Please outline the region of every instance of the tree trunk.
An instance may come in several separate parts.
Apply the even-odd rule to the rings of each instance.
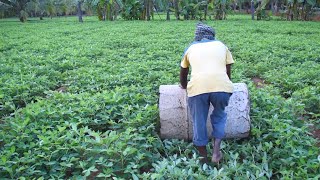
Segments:
[[[82,23],[83,21],[82,16],[81,3],[82,5],[81,1],[78,1],[77,7],[78,11],[78,15],[79,21],[80,22]]]
[[[43,12],[40,11],[40,15],[39,13],[40,17],[40,20],[43,20]]]
[[[310,16],[309,13],[312,9],[311,10],[312,7],[311,6],[307,4],[305,7],[305,11],[304,18],[307,22],[308,21],[310,20]]]
[[[223,20],[226,20],[226,5],[224,3],[222,7],[223,8],[223,12],[222,17]]]
[[[275,13],[275,11],[274,0],[271,0],[270,5],[271,5],[272,15],[276,14]]]
[[[107,18],[106,19],[107,9],[106,5],[103,5],[103,15],[102,19],[104,22]]]
[[[150,3],[151,5],[150,0],[146,0],[146,20],[149,21],[150,21]]]
[[[109,2],[105,7],[105,20],[110,20],[111,18],[111,10]]]
[[[261,1],[259,1],[258,4],[258,6],[256,10],[257,20],[261,20],[262,18],[262,10]]]
[[[294,2],[293,5],[293,19],[296,19],[297,21],[298,17],[298,12],[297,1],[296,0],[292,1]]]
[[[208,19],[207,18],[208,8],[208,4],[205,5],[204,14],[204,20]]]
[[[179,0],[174,0],[174,4],[175,14],[177,20],[180,20],[179,6]]]
[[[113,20],[116,20],[118,15],[117,13],[118,5],[116,3],[114,6],[114,11],[113,16],[114,14]]]
[[[97,13],[99,21],[102,21],[103,19],[103,11],[101,3],[98,3],[97,8]]]
[[[306,20],[305,15],[305,2],[304,0],[302,4],[301,15],[301,20]]]
[[[23,16],[22,11],[24,11],[24,8],[22,4],[18,3],[16,11],[17,15],[19,18],[20,22],[23,22],[23,24],[26,20],[27,19]]]
[[[290,2],[287,6],[287,20],[290,21],[292,20],[292,15],[293,17],[292,10],[292,6]]]
[[[254,10],[255,12],[254,6],[254,2],[255,1],[251,0],[251,12],[252,20],[254,20]]]
[[[170,9],[168,7],[167,11],[166,20],[169,21],[170,21]]]
[[[112,12],[112,8],[111,4],[108,4],[107,6],[106,19],[107,20],[112,21],[113,19]]]
[[[276,0],[275,3],[274,7],[276,15],[277,14],[279,13],[278,0]]]

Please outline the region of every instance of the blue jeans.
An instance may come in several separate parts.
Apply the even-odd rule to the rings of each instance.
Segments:
[[[228,104],[229,98],[230,100],[231,93],[221,92],[214,92],[202,94],[188,98],[188,104],[192,118],[193,122],[193,141],[194,145],[199,146],[206,146],[209,142],[206,125],[210,103],[213,105],[214,109],[210,116],[212,128],[213,129],[212,136],[215,138],[221,139],[225,136],[225,132],[224,132],[227,116],[225,112],[225,108]]]

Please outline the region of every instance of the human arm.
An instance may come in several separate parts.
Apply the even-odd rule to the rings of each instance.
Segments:
[[[187,79],[187,78],[189,70],[188,66],[187,68],[185,68],[181,67],[180,70],[180,86],[182,89],[186,89],[187,87],[187,82],[188,84]]]
[[[187,79],[189,70],[189,66],[190,66],[188,58],[187,52],[187,50],[183,56],[182,60],[180,64],[180,86],[182,89],[186,89],[187,87],[187,83],[188,83]]]
[[[226,66],[227,74],[230,80],[231,80],[231,65],[233,64],[227,64]]]
[[[226,60],[226,68],[227,74],[230,80],[231,80],[231,67],[234,62],[232,55],[228,48],[227,47]]]

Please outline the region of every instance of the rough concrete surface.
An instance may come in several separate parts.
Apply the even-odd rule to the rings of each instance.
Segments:
[[[159,89],[160,93],[159,105],[160,117],[160,134],[161,138],[170,139],[182,139],[191,140],[193,135],[192,126],[192,119],[189,113],[187,102],[187,97],[186,90],[181,89],[178,85],[161,85]],[[227,121],[225,129],[226,137],[224,138],[239,138],[248,137],[250,130],[250,119],[249,115],[250,109],[250,103],[248,90],[246,84],[242,83],[234,83],[234,91],[231,97],[230,96],[229,104],[226,108],[227,116]],[[214,109],[211,105],[208,117],[207,124],[208,134],[210,138],[211,136],[212,129],[210,121],[210,112]]]

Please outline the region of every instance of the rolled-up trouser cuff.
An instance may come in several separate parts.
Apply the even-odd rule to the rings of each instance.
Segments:
[[[193,144],[196,146],[206,146],[208,144],[208,140],[198,141],[193,140]]]

